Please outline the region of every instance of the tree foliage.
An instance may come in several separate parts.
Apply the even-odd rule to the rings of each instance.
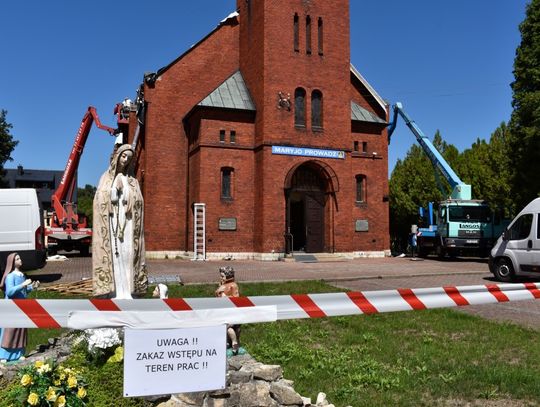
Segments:
[[[78,208],[78,213],[84,215],[88,218],[88,223],[91,227],[93,219],[93,199],[96,192],[97,187],[87,184],[86,184],[84,188],[77,188]]]
[[[12,125],[6,121],[7,111],[5,110],[0,110],[0,186],[6,186],[4,178],[5,174],[4,169],[4,164],[8,161],[12,161],[11,154],[18,143],[18,141],[14,140],[10,132]]]
[[[494,207],[515,208],[514,200],[511,194],[511,166],[509,150],[509,137],[507,124],[503,122],[491,135],[489,141],[478,139],[474,142],[470,148],[463,151],[460,155],[459,163],[456,168],[463,181],[472,186],[473,198],[486,200]]]
[[[514,64],[514,73],[515,79],[512,84],[513,96],[512,105],[514,109],[509,124],[511,137],[510,143],[513,173],[512,180],[512,190],[517,202],[518,207],[522,207],[532,199],[540,195],[540,135],[540,0],[532,0],[527,7],[526,18],[520,25],[521,37],[521,43],[517,49]]]

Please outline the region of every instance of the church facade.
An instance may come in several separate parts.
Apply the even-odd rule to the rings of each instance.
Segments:
[[[382,256],[389,253],[388,153],[387,126],[389,111],[386,103],[350,63],[349,0],[237,0],[237,11],[221,22],[213,31],[178,58],[154,73],[145,75],[141,88],[145,104],[144,127],[140,135],[137,165],[145,202],[145,229],[146,249],[149,256],[173,256],[192,251],[197,227],[194,223],[194,204],[205,203],[205,249],[208,257],[275,259],[291,251],[311,253],[345,253],[352,256]],[[132,140],[136,121],[132,112],[128,132]]]

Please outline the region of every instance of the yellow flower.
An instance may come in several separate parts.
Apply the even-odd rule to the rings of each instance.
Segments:
[[[26,387],[32,383],[32,377],[30,375],[26,374],[24,374],[21,379],[21,384]]]
[[[111,356],[107,361],[107,363],[118,363],[122,361],[124,352],[122,346],[120,346],[115,349],[114,355]]]
[[[82,399],[86,397],[87,393],[84,387],[79,387],[77,394],[77,397],[81,399]]]
[[[29,405],[33,406],[37,405],[39,401],[39,397],[38,394],[31,392],[33,393],[30,393],[27,399],[27,401]]]
[[[64,395],[60,395],[56,400],[54,407],[65,407],[66,403],[66,400]]]
[[[36,369],[38,369],[45,364],[44,363],[42,360],[37,360],[39,361],[36,361],[34,365]]]
[[[61,380],[59,379],[56,380],[52,383],[56,386],[60,386],[61,384]]]
[[[57,397],[57,395],[54,388],[50,387],[49,387],[47,391],[45,396],[47,401],[55,401]]]
[[[40,374],[46,373],[51,371],[51,366],[48,364],[42,364],[38,369],[37,367],[37,372]]]
[[[77,378],[74,376],[69,376],[67,382],[69,388],[73,388],[77,386]]]
[[[61,381],[62,380],[65,380],[66,378],[66,374],[62,373],[61,373],[59,377]]]

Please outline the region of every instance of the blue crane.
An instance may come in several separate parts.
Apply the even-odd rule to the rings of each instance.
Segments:
[[[436,148],[428,137],[426,137],[417,125],[404,111],[402,104],[398,102],[394,106],[394,117],[388,128],[388,143],[396,127],[398,115],[402,117],[435,168],[439,170],[451,186],[452,190],[450,197],[438,204],[437,219],[434,223],[433,203],[429,202],[427,212],[420,208],[419,214],[430,226],[418,229],[418,243],[420,255],[426,255],[433,250],[441,257],[446,254],[455,255],[460,254],[464,255],[475,254],[486,255],[494,242],[502,230],[503,225],[497,219],[495,223],[493,213],[486,201],[471,199],[471,185],[464,183]]]
[[[428,137],[424,135],[420,128],[416,124],[405,112],[401,103],[397,102],[394,106],[394,117],[389,126],[388,133],[388,140],[390,144],[390,138],[396,127],[398,114],[402,117],[406,124],[412,132],[435,168],[439,169],[452,188],[451,199],[462,200],[471,200],[471,186],[463,182],[439,152]]]

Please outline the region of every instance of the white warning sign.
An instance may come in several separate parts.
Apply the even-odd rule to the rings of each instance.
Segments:
[[[126,329],[124,347],[124,396],[129,397],[149,395],[180,393],[222,389],[226,384],[226,325],[217,326],[160,330],[140,330]]]

